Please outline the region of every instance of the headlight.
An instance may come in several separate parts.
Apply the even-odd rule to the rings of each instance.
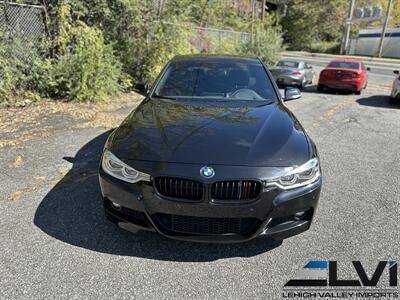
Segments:
[[[318,158],[313,158],[306,163],[300,166],[286,172],[282,176],[267,179],[264,183],[265,186],[276,186],[284,190],[288,190],[308,185],[318,180],[321,176],[321,172]]]
[[[139,181],[150,181],[150,175],[138,171],[127,165],[116,157],[116,156],[109,151],[105,149],[103,156],[102,163],[102,167],[105,172],[110,175],[121,180],[131,183],[135,183]]]

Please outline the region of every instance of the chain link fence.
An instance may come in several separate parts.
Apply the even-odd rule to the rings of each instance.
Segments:
[[[210,47],[217,48],[221,48],[223,44],[230,43],[245,43],[251,40],[251,34],[248,32],[244,32],[214,28],[209,27],[191,26],[190,25],[193,37],[193,41],[191,41],[192,46],[201,51],[209,49]],[[238,15],[243,14],[251,14],[252,10],[251,2],[244,1],[243,3],[237,0],[216,0],[219,1],[223,1],[230,2],[233,8],[237,11]],[[163,10],[165,10],[166,5],[169,0],[149,0],[154,9],[156,13],[161,14]],[[262,4],[261,6],[261,1],[256,3],[256,10],[260,15]]]
[[[44,7],[40,6],[22,4],[12,3],[5,3],[4,1],[0,1],[0,32],[12,45],[14,53],[17,57],[24,61],[30,60],[34,59],[36,53],[41,44],[42,40],[45,35],[45,11]]]
[[[212,46],[217,48],[222,47],[224,43],[244,43],[250,41],[251,37],[251,33],[212,28],[204,27],[193,27],[192,30],[194,38],[194,44],[195,48],[201,51],[211,46],[209,44],[211,40],[214,44]]]

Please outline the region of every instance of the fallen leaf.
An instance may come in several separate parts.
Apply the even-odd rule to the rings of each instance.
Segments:
[[[23,160],[21,156],[17,156],[13,164],[14,168],[18,168],[22,166],[23,162]]]
[[[61,168],[57,168],[59,169],[57,170],[60,175],[64,176],[68,173],[70,169],[67,167],[59,167]]]
[[[21,191],[17,191],[15,192],[10,195],[9,194],[8,200],[12,201],[16,201],[19,200],[23,192]]]

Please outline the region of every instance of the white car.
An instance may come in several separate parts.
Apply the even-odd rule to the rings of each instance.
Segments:
[[[396,77],[393,83],[392,90],[389,101],[389,103],[394,104],[400,104],[400,80],[399,71],[397,70],[393,73],[396,74]]]

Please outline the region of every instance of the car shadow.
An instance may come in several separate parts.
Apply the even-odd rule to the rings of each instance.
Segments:
[[[400,105],[398,104],[390,104],[389,101],[389,96],[383,95],[374,95],[374,96],[357,99],[356,102],[361,105],[368,106],[386,108],[396,109],[400,109]]]
[[[97,173],[102,150],[105,142],[111,131],[107,131],[93,139],[81,148],[74,157],[63,157],[69,162],[73,163],[73,167],[51,190],[44,198],[38,207],[34,217],[34,224],[47,234],[63,242],[90,250],[110,254],[128,256],[167,261],[197,262],[206,261],[212,261],[224,258],[235,257],[250,257],[267,252],[281,245],[283,243],[267,239],[258,239],[246,243],[234,244],[203,244],[171,240],[154,233],[144,232],[133,234],[117,227],[105,219]]]
[[[342,95],[349,95],[354,94],[352,93],[354,92],[345,90],[337,89],[325,89],[322,91],[318,91],[317,89],[317,85],[308,85],[310,86],[306,86],[302,91],[303,92],[310,93],[323,94]]]

